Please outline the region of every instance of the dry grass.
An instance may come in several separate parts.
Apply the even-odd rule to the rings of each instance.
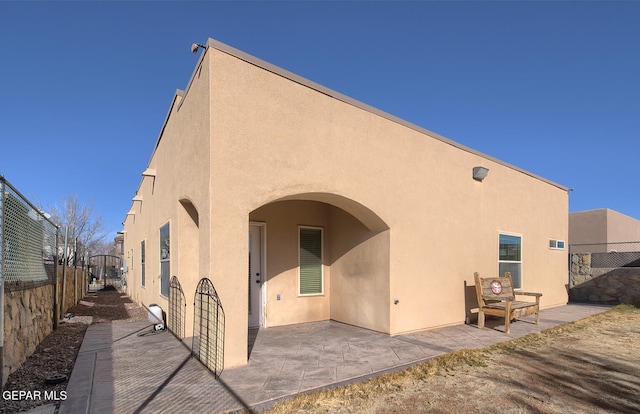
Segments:
[[[349,413],[373,411],[379,408],[380,401],[396,400],[398,395],[421,386],[427,387],[426,381],[435,376],[452,375],[461,368],[476,367],[485,367],[493,356],[527,349],[531,350],[551,343],[559,338],[567,338],[586,330],[607,329],[631,318],[640,320],[640,309],[630,305],[621,305],[611,310],[574,322],[557,326],[539,333],[529,335],[481,349],[463,349],[442,356],[399,372],[387,374],[362,382],[327,390],[300,395],[292,399],[281,402],[273,406],[269,412],[273,414],[288,413]],[[411,393],[407,392],[403,405],[411,402]]]
[[[378,398],[382,396],[396,394],[403,391],[408,385],[422,382],[435,375],[440,375],[452,372],[463,365],[474,366],[484,366],[489,351],[485,349],[470,350],[462,349],[395,373],[385,374],[369,380],[332,389],[299,395],[292,399],[281,402],[273,406],[269,413],[276,414],[317,412],[315,413],[358,412],[367,411],[371,406],[371,402],[374,396]]]

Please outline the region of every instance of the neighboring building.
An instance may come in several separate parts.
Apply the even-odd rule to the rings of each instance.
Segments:
[[[625,249],[624,243],[636,242],[640,242],[640,220],[631,217],[607,208],[574,212],[569,214],[569,244],[574,245],[580,245],[589,244],[601,246],[594,246],[589,250],[592,252],[606,252],[612,250],[616,250]],[[637,246],[628,246],[630,249],[637,250]],[[611,243],[619,244],[617,246]]]
[[[605,208],[569,213],[570,271],[569,288],[571,301],[613,304],[626,303],[638,303],[640,297],[640,221],[634,218],[610,209]]]
[[[209,39],[185,91],[177,91],[124,224],[128,294],[146,307],[153,303],[168,310],[169,276],[177,276],[187,299],[186,337],[192,335],[194,294],[200,277],[211,279],[226,312],[224,358],[226,368],[247,363],[248,327],[269,327],[330,319],[392,335],[463,323],[469,311],[465,285],[473,285],[474,272],[489,276],[510,271],[521,289],[542,292],[542,308],[566,304],[567,252],[562,247],[550,248],[550,240],[568,239],[568,197],[567,188],[466,147],[213,40]],[[478,166],[489,170],[485,179],[472,177]]]

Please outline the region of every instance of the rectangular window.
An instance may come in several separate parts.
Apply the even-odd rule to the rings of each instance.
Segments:
[[[169,295],[170,269],[170,229],[169,222],[160,228],[160,271],[161,269],[160,291],[161,295],[168,297]]]
[[[549,239],[549,247],[550,249],[554,249],[563,250],[565,247],[565,242],[561,240],[555,240],[551,239],[550,241]]]
[[[318,295],[323,294],[323,277],[322,254],[322,229],[318,228],[303,227],[299,227],[299,295]]]
[[[505,272],[510,272],[512,277],[513,283],[515,289],[521,289],[522,285],[522,237],[513,235],[501,234],[499,236],[499,276],[504,276]]]
[[[142,241],[141,244],[141,284],[144,288],[145,284],[145,241]]]

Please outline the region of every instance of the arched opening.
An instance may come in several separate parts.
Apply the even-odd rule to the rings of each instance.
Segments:
[[[334,320],[365,328],[388,333],[390,328],[389,228],[379,216],[365,206],[343,196],[324,193],[306,193],[284,197],[259,207],[249,214],[249,221],[262,223],[266,233],[265,242],[266,259],[264,284],[268,326],[274,326],[325,320]]]
[[[378,232],[390,229],[388,225],[374,212],[367,207],[349,198],[335,194],[316,192],[310,192],[283,197],[273,201],[274,202],[290,200],[306,200],[322,202],[339,208],[350,214],[359,221],[372,232]]]

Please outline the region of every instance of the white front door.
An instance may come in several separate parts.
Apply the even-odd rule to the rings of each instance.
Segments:
[[[262,268],[262,227],[257,225],[250,225],[249,238],[249,254],[248,287],[248,302],[249,314],[248,324],[250,328],[260,327],[261,323],[260,312],[261,314],[261,294],[263,281]]]

